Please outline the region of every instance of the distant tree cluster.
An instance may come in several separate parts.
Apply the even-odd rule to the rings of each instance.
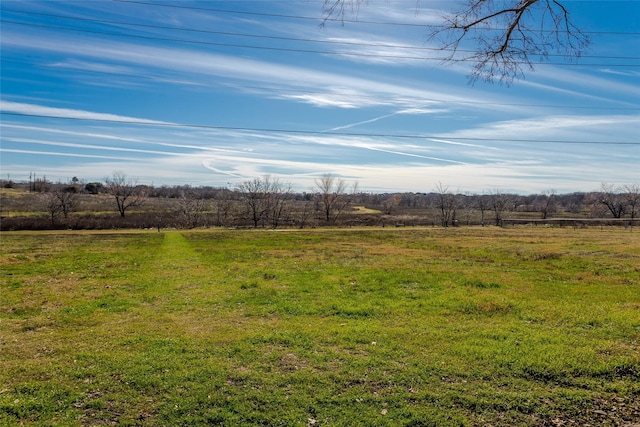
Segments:
[[[628,225],[637,220],[640,206],[640,184],[618,186],[604,182],[598,191],[586,193],[557,194],[553,189],[526,196],[506,193],[498,189],[491,189],[479,194],[462,193],[439,181],[428,193],[371,194],[360,192],[357,183],[349,183],[335,175],[325,174],[318,177],[309,192],[299,193],[293,191],[291,184],[269,175],[240,182],[234,188],[194,187],[188,185],[153,187],[139,184],[118,170],[101,182],[84,183],[75,178],[66,183],[52,183],[43,178],[35,193],[32,178],[28,184],[12,183],[13,197],[0,193],[2,210],[1,229],[86,228],[154,228],[239,227],[264,228],[338,226],[390,226],[425,225],[447,227],[466,225],[501,226],[508,222],[545,222],[550,224],[568,220],[583,221],[596,219]]]
[[[243,202],[246,209],[245,213],[250,220],[254,228],[269,226],[276,229],[281,223],[285,209],[291,198],[291,185],[282,183],[279,179],[268,175],[263,177],[245,181],[237,185],[236,191]]]

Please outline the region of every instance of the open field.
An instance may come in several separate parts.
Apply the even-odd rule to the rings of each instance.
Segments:
[[[621,229],[491,228],[419,229],[222,230],[106,232],[7,232],[0,234],[0,425],[290,426],[625,426],[640,425],[640,234]]]

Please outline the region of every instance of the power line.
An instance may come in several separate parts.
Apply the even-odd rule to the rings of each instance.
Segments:
[[[212,8],[208,8],[160,3],[156,3],[133,0],[111,0],[118,2],[172,8],[198,10],[232,14],[247,15],[270,17],[294,19],[320,21],[324,22],[326,20],[321,18],[297,15],[280,14],[270,13],[252,12],[224,9]],[[446,26],[436,26],[432,25],[394,22],[390,22],[342,19],[328,19],[332,22],[380,25],[415,27],[425,28],[426,27],[439,27],[443,28]],[[583,34],[598,34],[621,35],[640,35],[640,32],[626,32],[608,31],[604,32],[592,31],[582,31]],[[491,30],[503,31],[504,29],[495,28]]]
[[[0,22],[18,25],[55,29],[61,30],[120,37],[137,38],[142,39],[192,44],[264,50],[328,55],[339,56],[348,56],[391,59],[435,61],[444,61],[446,58],[434,58],[418,56],[394,55],[388,55],[350,52],[340,52],[304,49],[259,46],[189,40],[161,37],[126,34],[122,34],[110,32],[56,26],[50,25],[31,23],[27,23],[1,19]],[[514,61],[514,63],[523,64],[547,64],[561,66],[587,66],[610,67],[640,67],[640,64],[610,64],[559,62],[550,62]],[[476,61],[472,58],[461,58],[457,59],[446,59],[447,62],[465,62]]]
[[[640,106],[624,107],[605,107],[601,106],[573,105],[530,104],[520,103],[506,103],[475,101],[465,101],[441,99],[418,99],[429,107],[429,103],[440,104],[454,104],[484,106],[523,107],[572,109],[587,110],[640,111]],[[143,75],[136,74],[120,73],[113,71],[109,71],[86,69],[81,69],[82,73],[101,74],[131,77],[155,81],[162,80],[162,76],[153,77],[147,74]],[[251,85],[247,85],[216,83],[206,83],[210,86],[256,90],[268,92],[276,90],[272,87]],[[288,92],[299,94],[326,94],[326,91],[301,90],[282,88],[278,88],[277,93]],[[377,99],[377,97],[360,94],[356,94],[333,91],[331,94],[349,96],[350,98],[365,99]],[[38,65],[29,62],[7,59],[3,59],[3,63],[13,63],[27,65]]]
[[[326,44],[349,45],[369,47],[380,47],[384,48],[436,51],[447,52],[451,51],[472,53],[476,51],[461,49],[452,49],[429,47],[425,47],[396,44],[356,42],[350,41],[328,40],[278,36],[219,31],[188,28],[149,24],[136,23],[99,19],[74,17],[65,15],[36,12],[4,8],[3,11],[32,15],[45,16],[87,22],[115,25],[122,25],[126,26],[188,32],[206,34],[274,40],[314,43]],[[589,55],[581,55],[581,58],[614,59],[639,60],[640,57]],[[567,55],[557,54],[547,54],[543,56],[550,57],[564,57]],[[22,23],[22,25],[42,25],[44,24],[26,23]],[[60,29],[70,29],[65,27],[60,27]],[[12,23],[18,23],[14,21],[8,21]]]
[[[327,131],[297,130],[285,129],[240,127],[174,123],[168,122],[149,122],[130,120],[123,120],[88,118],[12,112],[0,111],[0,114],[13,116],[46,118],[81,121],[85,121],[166,127],[175,127],[218,130],[228,130],[250,132],[279,133],[301,135],[320,135],[354,137],[365,137],[407,139],[417,139],[440,140],[444,139],[460,141],[514,142],[519,143],[543,143],[585,145],[609,145],[640,146],[640,142],[606,141],[591,141],[557,140],[491,138],[471,137],[463,137],[440,135],[400,134],[368,133],[358,133]]]

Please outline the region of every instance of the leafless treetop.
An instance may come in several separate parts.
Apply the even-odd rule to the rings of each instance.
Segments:
[[[551,56],[562,56],[566,60],[574,60],[580,57],[590,44],[589,38],[572,21],[565,1],[553,0],[460,0],[458,9],[442,15],[442,25],[428,28],[430,41],[437,41],[443,54],[444,63],[472,62],[470,77],[472,83],[479,80],[509,84],[515,79],[525,78],[525,70],[534,70],[533,64],[542,60],[546,60]],[[346,14],[355,13],[359,10],[362,0],[325,0],[323,9],[325,22],[329,20],[344,20]]]

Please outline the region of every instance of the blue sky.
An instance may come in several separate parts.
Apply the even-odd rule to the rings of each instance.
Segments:
[[[2,1],[0,162],[3,178],[27,181],[30,171],[54,181],[66,181],[75,176],[87,182],[100,181],[119,170],[140,183],[159,185],[189,184],[233,187],[240,182],[268,174],[307,192],[321,174],[332,173],[368,192],[432,191],[439,182],[456,191],[479,193],[495,189],[518,193],[594,191],[604,182],[620,185],[640,183],[640,0],[565,1],[576,24],[589,33],[593,45],[583,58],[571,63],[562,57],[554,57],[508,87],[480,82],[469,85],[470,63],[441,64],[423,25],[438,23],[442,14],[451,11],[454,1],[372,0],[351,18],[359,22],[331,23],[321,28],[322,0],[284,1]]]

